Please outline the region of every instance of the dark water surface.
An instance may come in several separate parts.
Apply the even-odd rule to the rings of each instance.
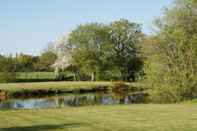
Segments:
[[[143,103],[145,100],[145,95],[142,93],[89,93],[85,94],[69,94],[57,95],[48,97],[44,97],[38,98],[39,97],[31,98],[9,98],[4,100],[0,100],[0,109],[33,109],[48,108],[52,108],[71,107],[77,107],[91,105],[109,105],[124,104]]]

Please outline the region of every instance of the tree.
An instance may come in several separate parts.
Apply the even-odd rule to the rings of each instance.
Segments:
[[[68,42],[64,42],[67,47],[71,56],[70,64],[78,68],[80,72],[87,74],[91,76],[91,80],[108,80],[116,77],[125,81],[133,80],[134,82],[142,70],[143,64],[140,54],[140,44],[143,37],[143,33],[141,31],[141,26],[135,23],[130,22],[127,20],[121,19],[121,20],[113,22],[109,25],[102,24],[96,23],[92,23],[79,26],[70,33],[68,37]]]
[[[103,70],[103,66],[105,66],[106,68],[104,69],[107,69],[107,66],[104,62],[105,57],[104,53],[106,49],[105,46],[106,46],[107,38],[107,28],[102,24],[94,23],[90,23],[92,24],[87,24],[78,26],[78,27],[69,34],[69,36],[68,40],[71,53],[72,61],[73,65],[79,67],[81,72],[91,75],[91,80],[99,79],[101,74],[100,72],[105,70]]]
[[[157,40],[156,40],[153,48],[152,49],[152,55],[148,58],[147,63],[146,69],[147,79],[150,86],[153,89],[152,94],[153,100],[160,102],[175,102],[195,98],[197,97],[197,87],[196,89],[197,83],[197,45],[197,12],[196,14],[197,7],[197,1],[193,0],[177,0],[172,8],[166,10],[163,17],[155,22],[159,30],[156,36]]]
[[[16,71],[19,72],[29,72],[34,71],[34,65],[38,60],[38,58],[30,55],[24,54],[21,53],[21,54],[15,56],[17,57],[12,59],[16,62]]]
[[[110,25],[110,38],[112,46],[113,58],[112,58],[116,64],[121,73],[121,79],[125,81],[129,81],[132,78],[133,81],[135,81],[138,73],[141,71],[143,63],[141,60],[140,55],[139,49],[141,41],[143,37],[143,35],[141,31],[141,26],[138,24],[127,21],[129,20],[122,19],[121,20],[113,22]]]
[[[69,46],[67,39],[67,37],[63,36],[62,38],[55,42],[50,44],[48,47],[48,50],[51,51],[56,54],[57,58],[54,63],[53,63],[51,67],[54,68],[54,71],[56,75],[56,78],[60,80],[63,79],[64,79],[65,75],[65,71],[69,70],[68,71],[73,73],[74,75],[73,74],[75,81],[77,77],[76,75],[78,74],[76,70],[77,66],[73,65],[71,62],[71,56],[70,51],[71,53],[70,49],[71,49]]]
[[[16,67],[13,59],[11,55],[7,57],[1,56],[0,54],[0,68],[1,66],[0,71],[0,82],[15,82],[16,80],[16,72],[15,74]]]
[[[46,49],[46,51],[42,53],[39,57],[39,61],[38,61],[36,66],[38,67],[38,70],[43,71],[51,71],[52,69],[52,67],[51,67],[55,62],[57,59],[57,55],[53,52],[49,50],[48,52]]]

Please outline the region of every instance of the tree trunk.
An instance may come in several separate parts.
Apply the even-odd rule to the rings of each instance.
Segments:
[[[74,76],[74,81],[77,81],[76,77],[76,73],[74,73],[73,78]]]
[[[95,81],[95,72],[92,72],[91,77],[91,81]]]

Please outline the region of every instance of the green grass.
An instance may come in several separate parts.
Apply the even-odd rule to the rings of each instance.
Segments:
[[[77,81],[71,82],[68,81],[64,82],[42,82],[24,83],[4,83],[0,84],[0,90],[2,90],[7,92],[10,94],[12,94],[18,92],[24,92],[24,93],[28,91],[28,92],[40,90],[52,90],[67,91],[77,91],[82,89],[85,90],[90,90],[94,88],[99,88],[104,86],[107,87],[111,88],[115,84],[112,82],[95,82],[81,81],[75,82]],[[136,91],[142,87],[142,85],[138,83],[125,83],[129,86],[127,87]]]
[[[102,86],[111,86],[114,84],[110,82],[37,82],[35,83],[10,83],[0,84],[0,90],[2,90],[6,91],[10,93],[20,92],[21,91],[28,90],[30,91],[42,89],[43,90],[50,90],[48,89],[56,90],[60,90],[69,91],[83,89],[90,89]]]
[[[17,74],[17,76],[18,74],[17,79],[56,79],[55,73],[53,72],[18,72]]]
[[[50,130],[75,131],[197,131],[197,105],[193,104],[173,104],[157,105],[149,104],[145,105],[143,104],[141,105],[128,105],[106,106],[95,106],[75,108],[50,109],[30,110],[10,110],[0,111],[0,131],[42,131],[52,129]]]

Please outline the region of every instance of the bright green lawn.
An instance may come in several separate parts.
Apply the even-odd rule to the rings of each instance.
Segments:
[[[2,90],[6,91],[10,93],[21,92],[25,90],[27,90],[31,91],[40,89],[44,90],[48,90],[50,89],[55,90],[72,91],[78,90],[81,89],[87,89],[98,88],[103,86],[110,87],[111,87],[115,84],[112,82],[90,82],[86,81],[82,82],[82,81],[80,82],[43,82],[25,83],[10,83],[0,84],[0,90]],[[142,85],[138,83],[125,83],[130,86],[129,87],[134,89],[139,87],[139,89]]]
[[[186,104],[157,105],[150,104],[144,105],[131,105],[127,106],[123,105],[113,106],[98,106],[86,107],[74,108],[52,109],[30,110],[20,110],[0,111],[0,131],[43,131],[51,129],[51,130],[74,131],[197,131],[197,104],[190,104],[184,103]]]
[[[89,89],[100,86],[111,86],[114,84],[111,82],[35,82],[33,83],[10,83],[0,84],[0,90],[4,90],[10,92],[23,91],[24,89],[27,90],[33,90],[44,89],[48,90],[49,89],[66,90],[70,90],[85,89]]]
[[[17,72],[17,76],[18,74],[17,78],[24,79],[56,79],[55,73],[53,72]]]

